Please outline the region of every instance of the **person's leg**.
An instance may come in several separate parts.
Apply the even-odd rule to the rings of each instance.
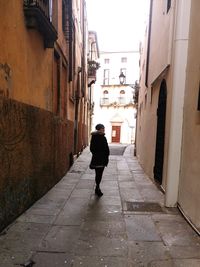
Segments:
[[[101,182],[102,177],[104,169],[104,167],[100,168],[96,168],[95,171],[96,174],[95,179],[96,185],[98,188]]]
[[[101,182],[104,169],[104,167],[100,168],[96,168],[95,171],[96,175],[95,176],[96,187],[95,192],[98,196],[102,196],[103,194],[100,189],[100,184]]]

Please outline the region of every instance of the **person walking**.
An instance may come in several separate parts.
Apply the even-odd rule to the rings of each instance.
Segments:
[[[100,184],[101,182],[104,169],[108,164],[109,160],[109,155],[110,153],[109,148],[106,137],[105,136],[105,128],[103,124],[97,124],[95,128],[97,130],[91,133],[91,135],[90,150],[92,154],[92,158],[91,160],[90,167],[91,169],[95,169],[95,180],[96,184],[95,193],[100,198],[103,194],[100,188]]]

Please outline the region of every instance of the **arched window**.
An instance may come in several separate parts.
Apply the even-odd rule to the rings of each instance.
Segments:
[[[109,103],[109,94],[108,90],[104,90],[103,93],[103,98],[101,100],[101,104],[105,105]]]
[[[125,104],[125,91],[124,90],[120,90],[119,103],[121,104]]]

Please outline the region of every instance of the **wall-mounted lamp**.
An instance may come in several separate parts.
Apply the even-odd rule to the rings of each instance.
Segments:
[[[119,80],[120,84],[124,84],[125,83],[125,79],[126,77],[123,73],[122,71],[119,76]]]

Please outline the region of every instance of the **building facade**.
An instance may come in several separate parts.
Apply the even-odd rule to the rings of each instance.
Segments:
[[[200,5],[198,1],[152,1],[150,3],[150,10],[149,21],[144,44],[141,49],[141,58],[140,63],[141,71],[138,110],[136,150],[138,158],[146,173],[160,185],[165,193],[165,205],[169,207],[178,206],[184,215],[194,228],[199,232],[200,228],[200,212],[198,208],[200,201],[199,193],[200,187],[199,179],[200,175],[200,166],[198,163],[200,159],[200,145],[199,136],[200,132],[199,123],[200,110],[199,67],[200,63],[198,46],[200,41],[199,32],[199,19],[198,12]]]
[[[74,155],[78,154],[88,143],[87,128],[88,118],[87,55],[87,22],[85,0],[71,0],[24,0],[17,1],[11,0],[9,1],[1,1],[0,6],[0,92],[0,201],[0,230],[4,227],[52,187],[58,180],[62,178],[73,162]]]
[[[92,129],[92,118],[94,114],[94,92],[95,94],[94,87],[96,82],[97,76],[97,71],[99,68],[99,61],[98,63],[99,55],[99,48],[98,44],[97,33],[93,31],[89,31],[88,46],[88,91],[89,109],[89,113],[88,120],[89,118],[88,125],[89,125],[88,130],[89,128],[88,135],[88,141],[90,138],[90,133]]]
[[[93,130],[97,123],[103,123],[106,128],[106,135],[109,143],[134,143],[135,137],[136,106],[134,101],[135,85],[135,81],[137,81],[139,76],[139,51],[119,51],[115,52],[100,52],[100,68],[98,72],[97,79],[94,89],[94,97],[95,95],[94,105]],[[122,74],[123,82],[119,78],[120,74]]]

